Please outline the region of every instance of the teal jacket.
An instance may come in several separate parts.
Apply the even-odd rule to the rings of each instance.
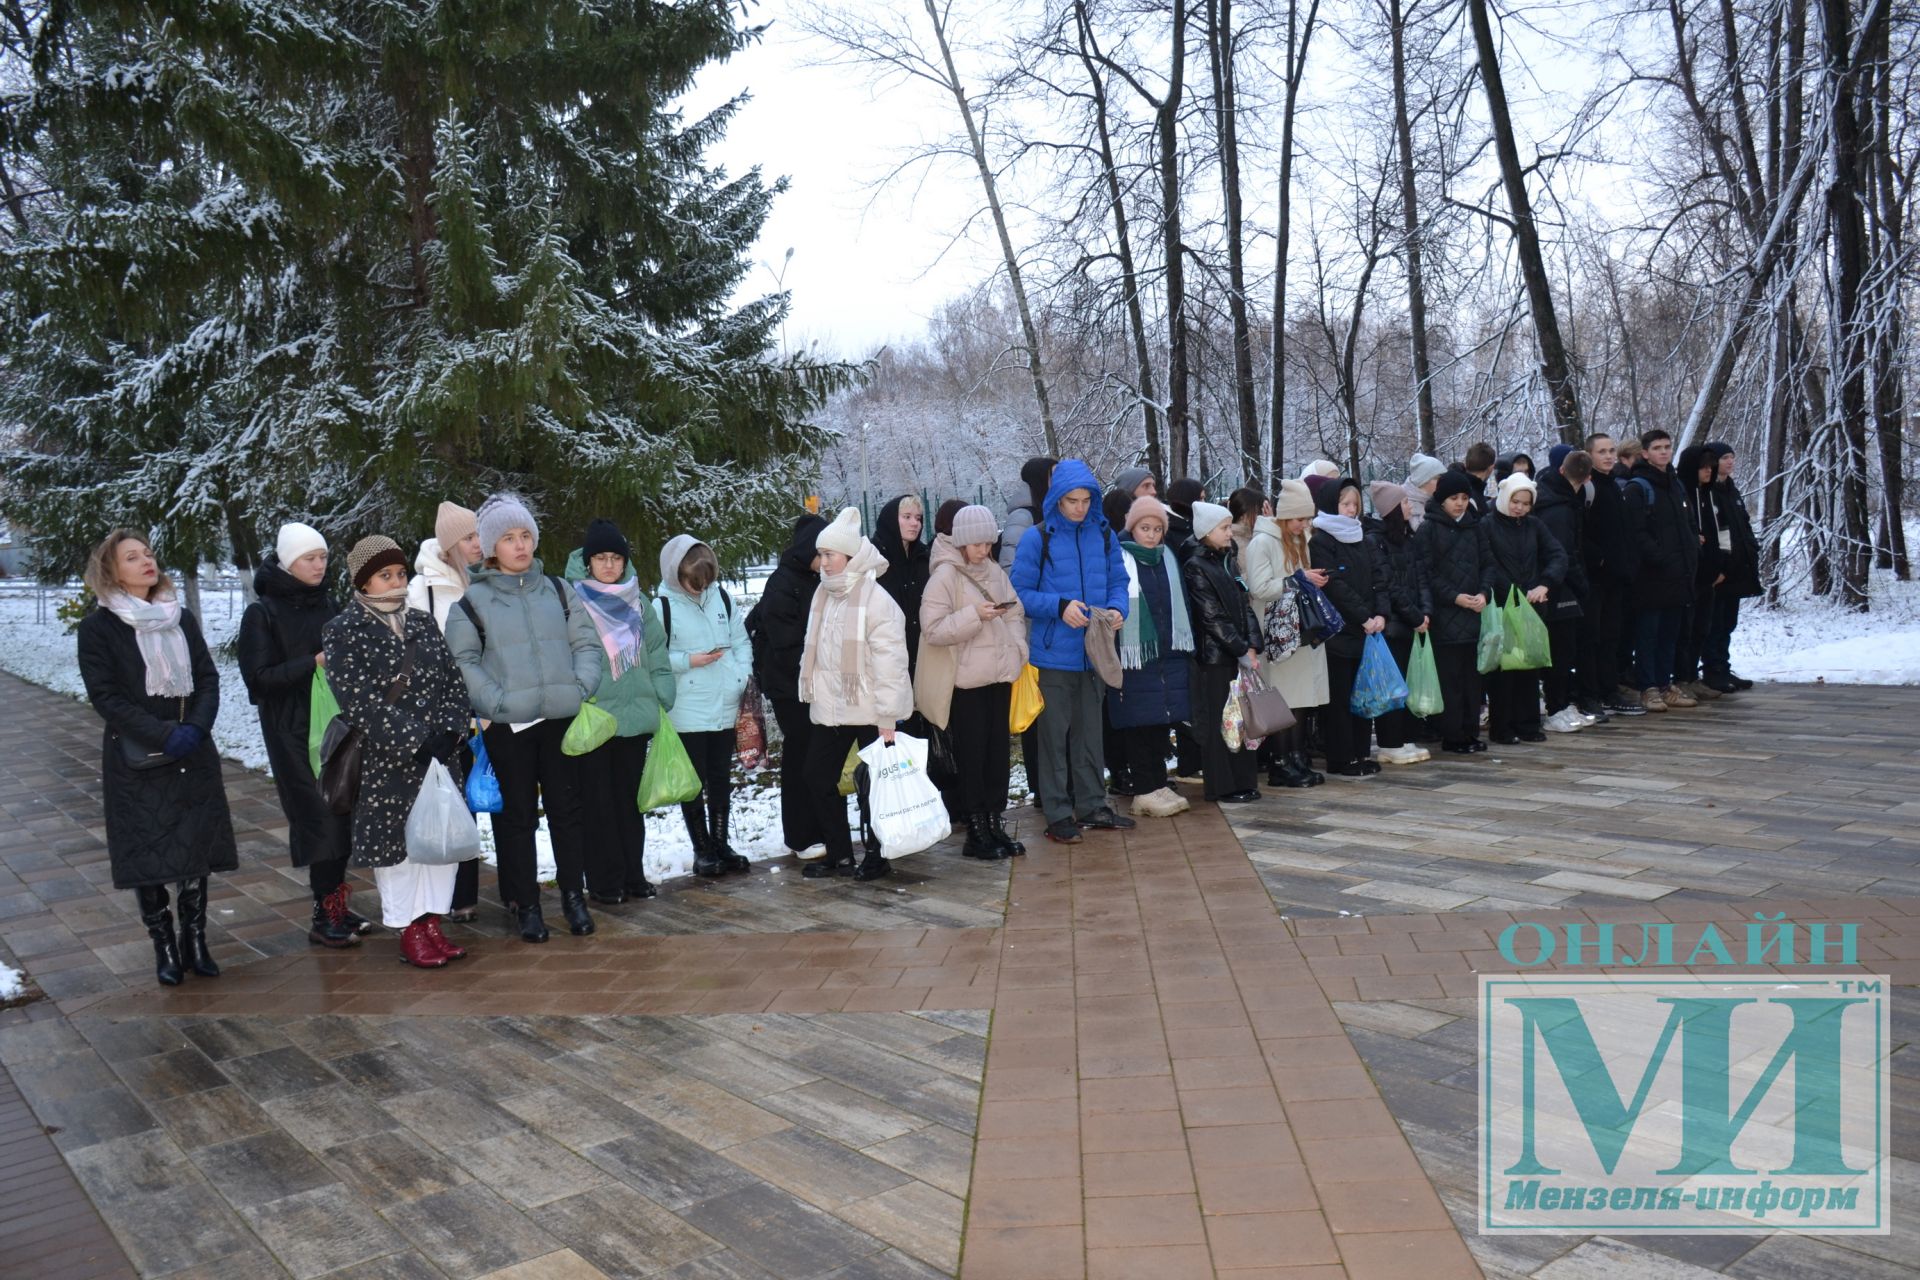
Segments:
[[[620,737],[651,735],[657,731],[661,712],[674,709],[677,683],[668,658],[665,635],[656,611],[642,592],[644,653],[644,664],[629,669],[617,679],[613,677],[604,644],[600,646],[601,681],[594,703],[615,716]],[[579,548],[571,552],[564,575],[569,582],[579,582],[590,576]],[[620,582],[632,581],[635,575],[630,561]],[[576,592],[575,610],[587,608]]]
[[[678,579],[678,566],[697,541],[684,533],[670,540],[663,549],[659,612],[667,635],[668,654],[679,686],[673,719],[675,728],[683,733],[734,729],[740,702],[752,668],[752,649],[745,627],[743,607],[717,583],[707,588],[698,599],[687,594]],[[718,661],[695,668],[691,656],[716,649],[726,650]]]
[[[581,703],[598,690],[603,664],[602,650],[593,623],[567,586],[550,580],[537,557],[525,574],[510,575],[482,566],[474,567],[465,597],[449,611],[444,638],[465,680],[475,714],[484,720],[522,723],[542,719],[570,719],[578,713]],[[473,624],[477,614],[486,635]]]

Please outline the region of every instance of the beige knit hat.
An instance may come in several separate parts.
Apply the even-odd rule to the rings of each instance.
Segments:
[[[373,574],[390,565],[407,566],[407,559],[398,544],[384,535],[370,535],[357,541],[348,553],[346,560],[349,580],[354,589],[363,590]]]
[[[449,501],[444,501],[439,504],[435,520],[435,536],[443,550],[450,550],[465,537],[477,531],[475,512]]]

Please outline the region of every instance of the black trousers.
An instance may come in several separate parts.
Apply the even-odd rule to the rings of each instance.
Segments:
[[[1482,679],[1477,669],[1477,644],[1435,644],[1434,655],[1442,692],[1443,708],[1436,720],[1443,742],[1457,744],[1470,743],[1479,740],[1479,714],[1483,698]]]
[[[838,791],[839,779],[850,748],[867,745],[879,736],[875,726],[823,726],[815,725],[804,772],[805,787],[821,842],[826,845],[828,862],[843,862],[852,859],[852,846],[845,799]],[[869,811],[865,770],[855,775],[860,779],[859,802],[863,816]]]
[[[465,910],[473,908],[478,903],[479,872],[482,862],[477,857],[463,862],[457,865],[454,890],[449,910]],[[460,748],[461,778],[470,777],[474,762],[470,735],[469,742]]]
[[[1576,690],[1580,696],[1604,701],[1613,698],[1623,683],[1620,651],[1627,611],[1625,593],[1618,582],[1596,579],[1589,596],[1590,603],[1579,638]]]
[[[591,835],[586,846],[585,873],[588,889],[610,897],[648,885],[644,864],[646,833],[645,816],[637,807],[638,792],[652,735],[613,738],[594,751],[576,759],[582,790],[582,805]]]
[[[1701,659],[1705,651],[1714,620],[1716,594],[1712,585],[1696,586],[1694,600],[1681,627],[1676,647],[1672,683],[1689,683],[1699,680],[1701,673]]]
[[[962,815],[998,815],[1005,811],[1009,786],[1011,737],[1008,727],[1012,685],[1005,683],[970,689],[954,689],[947,729],[957,773],[955,801]]]
[[[345,881],[348,862],[346,858],[312,862],[308,865],[309,885],[316,902],[328,895]]]
[[[1118,777],[1124,776],[1130,789],[1123,793],[1134,796],[1150,794],[1167,786],[1169,781],[1166,764],[1168,725],[1161,724],[1118,729],[1114,731],[1119,758],[1109,756],[1109,764]]]
[[[1489,712],[1490,735],[1496,739],[1540,731],[1540,670],[1496,671],[1486,677]]]
[[[1376,719],[1374,725],[1379,747],[1392,748],[1408,745],[1413,739],[1414,718],[1404,706]],[[1403,639],[1388,638],[1388,647],[1404,677],[1409,668],[1413,646],[1413,633],[1408,632]]]
[[[721,820],[729,813],[731,792],[731,768],[736,742],[735,729],[729,728],[712,731],[684,731],[679,734],[703,787],[702,795],[693,801],[681,804],[683,819],[696,848],[721,825]]]
[[[1318,711],[1327,767],[1333,769],[1364,761],[1369,753],[1370,721],[1354,714],[1350,706],[1361,660],[1359,655],[1349,656],[1328,650],[1329,701]]]
[[[1225,795],[1256,789],[1258,777],[1258,761],[1256,751],[1228,749],[1221,731],[1221,717],[1233,682],[1239,671],[1238,663],[1204,664],[1196,662],[1192,667],[1195,726],[1202,748],[1205,798],[1214,801]]]
[[[563,754],[562,743],[570,721],[550,718],[516,734],[507,723],[495,723],[484,732],[484,740],[502,791],[503,810],[492,817],[502,903],[531,906],[539,903],[535,835],[539,813],[545,812],[556,863],[558,887],[562,893],[583,891],[585,830],[579,794],[579,774],[574,759]]]
[[[1712,619],[1700,659],[1703,676],[1727,676],[1731,674],[1730,640],[1739,623],[1740,598],[1723,589],[1714,592]]]
[[[812,806],[808,801],[804,783],[805,762],[811,749],[816,730],[810,719],[807,705],[796,699],[771,699],[782,740],[780,783],[783,842],[788,849],[796,853],[804,851],[821,840]]]
[[[1585,625],[1584,618],[1548,622],[1549,641],[1553,664],[1539,672],[1543,680],[1547,714],[1552,715],[1569,705],[1575,695],[1575,674],[1581,632]]]

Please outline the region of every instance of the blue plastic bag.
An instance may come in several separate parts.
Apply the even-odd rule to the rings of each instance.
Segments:
[[[1301,613],[1302,638],[1309,646],[1320,646],[1344,628],[1344,618],[1323,590],[1312,583],[1301,570],[1291,575],[1298,596]]]
[[[1350,701],[1350,710],[1356,715],[1366,719],[1373,719],[1405,706],[1409,695],[1408,685],[1381,633],[1367,635],[1359,669]]]
[[[470,745],[475,760],[466,780],[464,797],[471,813],[500,813],[504,807],[502,792],[496,775],[486,751],[483,737],[475,732]]]

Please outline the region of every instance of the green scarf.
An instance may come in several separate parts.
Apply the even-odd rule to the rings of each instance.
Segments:
[[[1129,609],[1121,633],[1118,651],[1123,669],[1140,670],[1158,658],[1160,641],[1150,608],[1138,586],[1136,573],[1134,582],[1130,583]],[[1165,546],[1145,548],[1132,541],[1123,541],[1122,547],[1137,565],[1147,569],[1159,569]],[[1179,590],[1175,575],[1170,574],[1169,578],[1176,607],[1179,602]]]

